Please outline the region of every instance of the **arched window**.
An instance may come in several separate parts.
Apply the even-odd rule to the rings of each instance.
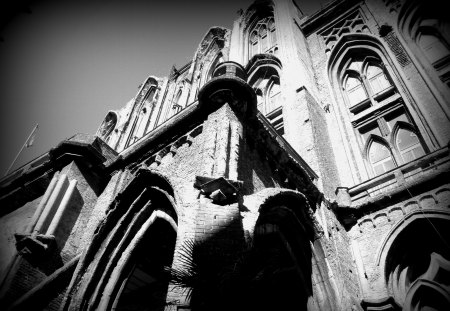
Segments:
[[[274,110],[279,107],[280,103],[279,99],[280,93],[280,88],[279,79],[276,75],[269,82],[266,102],[267,100],[266,108],[266,112],[270,112]]]
[[[395,139],[396,145],[404,162],[409,162],[422,156],[426,153],[423,148],[417,135],[411,130],[404,128],[399,128],[396,134]]]
[[[249,82],[255,90],[257,97],[258,109],[261,113],[265,115],[280,107],[281,103],[279,99],[280,95],[280,79],[277,70],[272,67],[260,67],[257,71],[252,77]]]
[[[359,140],[363,156],[368,166],[369,175],[376,176],[384,173],[398,166],[423,156],[425,151],[418,133],[408,112],[380,57],[369,51],[365,56],[358,52],[348,59],[342,70],[342,88],[347,106],[351,115],[353,125]]]
[[[385,90],[391,86],[391,85],[384,72],[379,66],[375,65],[369,65],[366,72],[366,76],[372,91],[372,94],[377,94]]]
[[[390,149],[387,144],[384,144],[378,141],[373,141],[369,149],[368,156],[371,164],[376,175],[379,175],[392,169],[396,166],[395,165]]]
[[[450,21],[448,18],[447,9],[445,2],[437,1],[418,0],[416,1],[406,1],[402,7],[400,12],[399,29],[407,39],[412,40],[414,44],[411,46],[413,54],[416,54],[418,60],[433,80],[437,81],[436,77],[450,88]],[[442,90],[447,93],[447,89]]]
[[[385,267],[384,271],[386,284],[395,299],[403,308],[402,310],[448,310],[450,306],[450,301],[448,289],[448,276],[450,272],[450,259],[447,242],[450,237],[450,216],[446,213],[435,213],[421,210],[414,212],[401,221],[399,226],[394,228],[393,234],[387,239],[389,247],[385,252]]]
[[[255,31],[254,30],[251,34],[250,39],[250,57],[258,53],[259,49],[258,43],[259,45],[258,37],[258,33]]]
[[[280,95],[280,79],[277,71],[274,67],[268,66],[259,67],[259,68],[251,74],[248,83],[252,86],[255,91],[257,99],[257,109],[268,119],[279,135],[284,135],[284,127]]]
[[[371,56],[366,58],[356,57],[350,61],[345,72],[343,81],[343,85],[351,111],[356,114],[367,108],[376,105],[390,93],[392,93],[391,83],[380,59]]]
[[[345,85],[345,89],[347,93],[348,98],[350,105],[351,106],[355,105],[361,102],[367,98],[367,96],[364,88],[360,79],[356,77],[348,76]]]
[[[436,35],[424,33],[421,33],[418,42],[428,61],[432,64],[434,64],[440,60],[450,55],[450,50]]]
[[[176,93],[176,97],[175,95],[174,97],[171,104],[167,107],[167,115],[166,120],[170,118],[175,115],[182,110],[183,106],[182,105],[182,95],[183,91],[181,87]]]
[[[156,90],[156,87],[154,86],[152,87],[151,88],[149,92],[148,92],[146,97],[145,100],[147,103],[152,104]]]
[[[111,136],[112,130],[116,127],[117,123],[117,115],[115,112],[109,111],[97,133],[97,135],[101,137],[105,142],[108,142]]]
[[[131,128],[127,140],[125,144],[125,148],[131,145],[143,136],[147,132],[149,124],[150,123],[153,110],[154,100],[157,95],[157,86],[158,84],[156,80],[150,77],[145,83],[137,97],[135,107],[131,115],[130,122]]]
[[[275,24],[273,17],[267,17],[260,20],[250,29],[249,34],[249,59],[253,57],[254,55],[262,53],[274,53],[277,43],[277,38]]]

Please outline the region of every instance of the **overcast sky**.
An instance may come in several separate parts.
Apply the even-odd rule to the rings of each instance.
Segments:
[[[223,26],[230,29],[239,9],[244,9],[251,4],[251,0],[202,1],[158,0],[129,0],[125,1],[111,0],[70,1],[39,0],[24,2],[18,14],[10,15],[8,21],[0,31],[0,177],[4,174],[35,125],[40,123],[33,146],[25,149],[16,163],[15,168],[46,152],[64,139],[78,133],[94,134],[102,121],[108,110],[120,108],[136,94],[139,85],[148,75],[167,76],[172,66],[180,67],[191,60],[200,41],[211,26]],[[320,1],[308,0],[296,0],[304,12],[309,15],[320,7]]]

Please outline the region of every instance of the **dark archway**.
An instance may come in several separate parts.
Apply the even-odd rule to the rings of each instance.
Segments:
[[[165,265],[171,265],[177,233],[177,214],[173,188],[165,177],[148,170],[138,170],[135,177],[111,204],[105,219],[99,225],[86,252],[80,260],[66,295],[64,306],[64,310],[163,310],[165,303],[168,285],[168,280],[163,278],[163,270]],[[143,299],[135,299],[138,295]]]

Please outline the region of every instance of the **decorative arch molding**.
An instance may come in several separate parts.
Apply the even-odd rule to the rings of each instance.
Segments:
[[[272,260],[280,265],[277,271],[291,271],[286,275],[278,277],[282,280],[280,288],[288,284],[289,289],[283,289],[287,291],[294,289],[297,299],[295,303],[296,308],[308,307],[308,310],[332,310],[332,302],[336,300],[336,287],[331,280],[323,278],[330,273],[322,244],[319,238],[322,232],[320,226],[315,219],[311,208],[305,195],[297,191],[293,190],[274,188],[268,188],[256,193],[259,215],[255,225],[254,244],[257,248],[266,249],[269,258],[274,253],[272,249],[279,249],[280,253],[288,254],[284,261],[277,257]],[[289,309],[293,306],[283,301],[284,305],[281,309]]]
[[[434,210],[430,209],[425,211],[420,210],[416,210],[406,215],[390,230],[378,249],[376,253],[376,265],[378,266],[383,265],[386,259],[387,253],[395,240],[400,233],[408,226],[419,219],[434,218],[442,219],[450,221],[450,212],[442,210]]]
[[[446,11],[440,1],[436,1],[426,2],[422,0],[414,0],[410,1],[405,1],[400,10],[398,16],[398,29],[401,30],[402,34],[408,36],[415,41],[420,21],[425,17],[423,10],[427,10],[431,7],[433,7],[433,12],[435,12],[442,15],[438,17],[445,17]],[[439,6],[445,10],[437,10],[435,5]]]
[[[314,212],[307,197],[301,192],[284,188],[265,188],[257,193],[244,198],[244,204],[252,213],[259,214],[269,210],[275,206],[283,205],[289,207],[293,214],[300,220],[301,220],[312,240],[316,239],[324,232],[316,219],[315,220]]]
[[[327,63],[328,75],[332,84],[335,79],[334,77],[336,72],[340,71],[346,65],[345,61],[349,53],[363,50],[371,52],[370,54],[382,57],[382,60],[388,63],[394,72],[396,77],[398,74],[396,67],[392,61],[392,57],[381,41],[376,37],[374,35],[362,33],[350,33],[342,36],[338,41],[330,53]]]
[[[224,46],[225,39],[229,31],[229,30],[223,27],[219,27],[215,26],[217,27],[211,27],[206,33],[200,42],[196,53],[197,57],[201,55],[206,55],[211,49],[214,45],[215,42],[221,50]]]
[[[408,214],[393,227],[385,238],[377,251],[376,263],[386,285],[386,294],[393,297],[398,305],[409,310],[415,310],[421,299],[423,292],[416,292],[418,284],[434,283],[433,288],[427,288],[439,297],[439,288],[443,288],[450,296],[450,289],[444,280],[450,269],[450,251],[446,242],[450,239],[450,212],[445,210],[431,209],[417,210]],[[425,305],[429,305],[430,302],[421,301]]]
[[[450,78],[450,23],[444,1],[435,1],[414,0],[410,1],[405,1],[399,12],[397,23],[400,38],[404,40],[410,55],[425,82],[445,113],[449,118]]]
[[[364,155],[368,158],[369,158],[369,152],[371,147],[373,143],[378,143],[387,147],[389,147],[389,142],[385,139],[383,137],[377,136],[379,135],[370,134],[369,137],[368,137],[363,150]],[[389,153],[391,153],[390,150]]]
[[[409,290],[405,300],[404,307],[405,310],[417,311],[422,310],[423,307],[432,307],[428,310],[448,310],[450,307],[450,296],[449,291],[435,282],[430,281],[426,279],[420,279],[416,280]],[[423,299],[417,298],[419,297]]]
[[[281,61],[277,57],[272,54],[266,54],[257,54],[252,57],[247,64],[245,68],[247,73],[248,73],[248,81],[250,81],[255,73],[257,72],[259,68],[264,67],[271,67],[275,69],[279,73],[282,69],[282,65]]]
[[[135,262],[140,260],[138,254],[142,249],[144,241],[154,241],[148,247],[162,247],[155,242],[156,237],[168,236],[169,254],[160,255],[156,250],[154,257],[164,256],[167,265],[171,265],[177,232],[178,214],[175,201],[173,188],[167,178],[160,174],[149,170],[139,169],[134,178],[116,198],[110,205],[106,216],[97,228],[87,249],[80,260],[73,276],[63,303],[65,310],[109,310],[117,303],[124,287],[134,269]],[[158,265],[155,269],[162,269]],[[153,262],[159,262],[158,258]]]
[[[135,100],[135,105],[142,106],[142,102],[143,102],[148,92],[151,88],[152,87],[158,87],[159,83],[158,81],[160,80],[158,77],[151,75],[146,80],[142,85]]]

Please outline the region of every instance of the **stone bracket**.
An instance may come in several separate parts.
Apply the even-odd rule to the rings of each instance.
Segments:
[[[196,180],[194,184],[194,187],[201,190],[201,193],[212,200],[216,204],[228,204],[236,202],[238,197],[239,192],[242,187],[243,183],[242,181],[238,181],[226,179],[222,177],[217,178],[201,176],[196,176]]]
[[[55,235],[49,235],[39,234],[35,235],[15,233],[16,243],[16,247],[20,255],[24,255],[39,256],[49,253],[56,245]]]

